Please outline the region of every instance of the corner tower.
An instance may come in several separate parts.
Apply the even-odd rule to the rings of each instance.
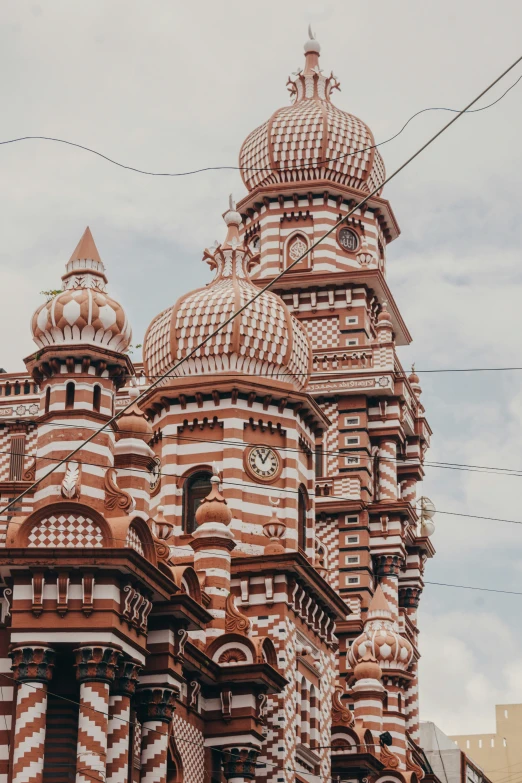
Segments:
[[[353,670],[346,656],[350,645],[365,626],[372,597],[380,584],[389,609],[390,621],[413,646],[408,670],[392,675],[383,667],[383,725],[391,727],[398,737],[393,749],[405,767],[409,741],[419,740],[417,669],[418,658],[416,612],[423,586],[424,563],[435,552],[416,511],[416,485],[423,477],[423,461],[431,433],[420,398],[418,376],[404,373],[395,349],[410,342],[410,335],[386,281],[386,248],[400,233],[389,202],[381,195],[386,172],[372,132],[364,122],[333,104],[332,95],[341,87],[335,75],[326,76],[319,66],[320,46],[311,33],[305,45],[305,65],[288,82],[292,105],[281,108],[247,137],[240,151],[241,173],[249,194],[237,204],[243,218],[242,235],[252,251],[251,274],[263,286],[297,259],[374,189],[376,193],[275,284],[274,289],[305,328],[312,347],[312,375],[307,389],[331,423],[315,444],[316,561],[324,570],[325,577],[344,599],[353,613],[338,630],[340,673],[348,676],[344,701],[355,701]]]

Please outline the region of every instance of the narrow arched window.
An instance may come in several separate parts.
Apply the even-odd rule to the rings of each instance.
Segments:
[[[189,534],[194,531],[196,526],[195,517],[196,512],[201,502],[210,492],[212,487],[211,482],[212,473],[206,469],[195,473],[185,479],[183,490],[183,524],[184,532]]]
[[[397,701],[398,711],[401,712],[402,712],[402,695],[400,694],[398,694]]]
[[[24,384],[24,388],[23,391],[24,395],[27,395],[31,393],[30,386],[30,384],[27,380]]]
[[[66,386],[66,395],[65,408],[70,409],[74,408],[75,396],[75,386],[74,382],[69,382]]]
[[[95,385],[93,389],[93,410],[99,413],[101,405],[101,388],[99,385]]]
[[[21,389],[20,383],[17,381],[14,386],[14,394],[16,395],[20,395]]]
[[[49,385],[46,390],[45,397],[45,407],[44,409],[46,414],[49,413],[50,407],[51,388]]]
[[[301,486],[298,492],[298,543],[299,549],[306,551],[307,527],[307,499],[305,491]]]
[[[9,383],[10,382],[6,382],[5,389],[5,396],[10,396],[11,394],[11,387]]]

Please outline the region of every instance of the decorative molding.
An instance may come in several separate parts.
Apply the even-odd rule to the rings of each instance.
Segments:
[[[61,493],[62,497],[69,500],[76,499],[80,499],[81,493],[81,477],[82,469],[81,462],[77,461],[69,461],[66,466],[64,477],[61,484]]]
[[[109,468],[106,472],[104,481],[105,497],[104,504],[106,509],[110,511],[120,511],[126,514],[131,513],[135,508],[135,501],[129,493],[123,490],[118,486],[116,478],[117,474],[115,468]]]
[[[332,695],[332,724],[335,725],[352,726],[354,723],[354,718],[352,712],[343,704],[342,699],[343,690],[340,688],[336,688]]]
[[[400,765],[399,757],[393,753],[388,749],[386,745],[381,744],[380,749],[380,759],[387,769],[398,769]]]
[[[225,610],[226,614],[225,619],[225,629],[227,633],[241,633],[246,635],[250,629],[251,624],[249,618],[241,613],[237,608],[235,604],[235,596],[231,591],[227,597]]]
[[[82,612],[87,617],[91,614],[94,608],[93,602],[94,598],[94,589],[95,581],[94,574],[90,573],[85,573],[82,577]]]
[[[60,616],[64,617],[68,610],[68,603],[70,579],[69,574],[65,572],[58,573],[57,582],[57,611]]]
[[[43,593],[45,582],[44,572],[35,572],[32,576],[32,612],[35,617],[39,617],[42,613],[43,609]]]

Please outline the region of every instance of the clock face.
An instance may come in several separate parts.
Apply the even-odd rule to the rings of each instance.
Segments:
[[[247,452],[246,457],[246,466],[253,477],[259,481],[271,481],[278,477],[281,466],[281,462],[279,457],[275,450],[267,446],[260,445],[251,447]]]

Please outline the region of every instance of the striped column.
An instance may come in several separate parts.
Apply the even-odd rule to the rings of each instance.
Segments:
[[[403,501],[410,502],[412,505],[415,504],[416,498],[416,494],[417,478],[406,478],[402,483],[402,494],[401,496]]]
[[[418,685],[418,662],[415,658],[409,671],[413,676],[408,685],[405,702],[406,727],[410,735],[415,742],[420,742],[419,692]],[[418,586],[401,586],[399,589],[399,601],[400,607],[404,609],[411,622],[416,628],[417,614],[417,610],[419,605],[422,592],[422,588]]]
[[[12,660],[13,677],[19,684],[17,691],[12,774],[12,783],[42,783],[43,779],[47,704],[47,685],[51,678],[54,665],[54,652],[51,648],[42,646],[26,646],[13,649],[9,654]]]
[[[381,440],[379,451],[379,500],[383,502],[396,500],[398,495],[397,488],[397,464],[396,459],[397,453],[395,440]]]
[[[400,571],[403,561],[401,556],[397,554],[381,554],[374,556],[375,572],[379,578],[379,582],[393,615],[393,619],[397,621],[399,600],[398,593],[398,583]]]
[[[77,675],[80,685],[80,704],[78,730],[76,783],[106,783],[107,746],[110,684],[114,681],[116,668],[122,653],[115,648],[102,646],[86,647],[75,649]]]
[[[224,775],[228,783],[246,783],[255,779],[256,773],[256,764],[259,752],[257,748],[250,747],[233,746],[224,748],[222,752],[222,759]]]
[[[167,783],[167,767],[169,727],[176,704],[177,693],[173,690],[168,688],[152,688],[138,691],[140,710],[140,718],[142,725],[141,763],[141,774],[140,783]]]
[[[373,659],[357,664],[354,670],[356,681],[352,687],[352,696],[354,703],[354,715],[355,721],[360,721],[373,732],[375,738],[382,732],[383,712],[383,704],[385,696],[385,690],[380,680],[382,673],[378,664]]]
[[[127,783],[129,770],[129,750],[131,711],[131,697],[134,695],[139,673],[142,667],[133,661],[125,661],[116,672],[116,676],[109,700],[109,712],[107,750],[107,783]]]

